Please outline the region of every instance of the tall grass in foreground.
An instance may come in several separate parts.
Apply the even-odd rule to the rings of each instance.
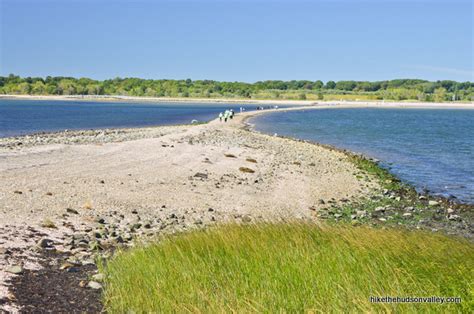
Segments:
[[[469,312],[473,311],[474,246],[466,241],[434,234],[390,229],[386,230],[362,227],[334,226],[319,227],[311,224],[289,223],[290,224],[229,225],[171,236],[155,244],[119,253],[108,264],[104,270],[107,276],[104,298],[106,309],[111,312],[125,312],[131,310],[137,312],[281,312],[310,311],[323,312],[358,311],[390,311]],[[462,304],[375,304],[370,302],[369,296],[402,296],[427,297],[431,296],[462,297]]]

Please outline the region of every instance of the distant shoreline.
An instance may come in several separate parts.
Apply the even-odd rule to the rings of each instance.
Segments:
[[[409,101],[405,102],[399,101],[334,101],[292,100],[274,100],[270,99],[266,100],[255,99],[225,98],[182,98],[150,97],[121,96],[109,95],[99,96],[63,95],[59,96],[49,95],[0,95],[0,99],[46,100],[67,101],[86,101],[109,102],[117,101],[118,102],[153,102],[164,103],[168,102],[175,103],[216,103],[223,104],[227,103],[232,104],[254,104],[308,106],[313,106],[317,107],[321,106],[331,108],[335,106],[339,108],[414,108],[422,109],[423,108],[430,109],[474,109],[474,102],[444,102],[440,103],[432,102],[417,102]]]

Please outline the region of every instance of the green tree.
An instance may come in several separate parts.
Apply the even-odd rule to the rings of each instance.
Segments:
[[[325,88],[328,89],[335,89],[336,87],[336,83],[333,81],[330,81],[326,82]]]
[[[440,87],[435,89],[433,97],[435,102],[442,102],[446,100],[446,89],[444,87]]]

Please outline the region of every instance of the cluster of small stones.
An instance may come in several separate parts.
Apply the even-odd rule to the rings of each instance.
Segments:
[[[203,211],[194,209],[168,209],[166,205],[162,206],[153,210],[130,210],[126,214],[113,210],[97,215],[83,214],[86,211],[67,208],[61,218],[54,220],[49,228],[64,231],[61,237],[48,237],[48,228],[43,226],[42,232],[28,226],[32,233],[25,236],[29,238],[38,239],[34,248],[27,248],[24,252],[16,253],[14,260],[18,263],[10,263],[6,269],[9,273],[17,275],[23,273],[22,261],[26,255],[21,255],[28,250],[37,253],[42,250],[58,252],[67,257],[60,262],[59,268],[67,272],[75,272],[84,265],[94,265],[100,260],[105,260],[111,257],[116,249],[132,247],[140,243],[155,240],[163,235],[199,228],[214,224],[218,220],[224,220],[229,218],[215,209],[209,208]],[[90,281],[77,283],[82,287],[90,289],[102,289],[103,274],[98,274],[91,277]],[[253,216],[236,214],[231,217],[234,221],[245,223],[252,222]],[[79,217],[89,222],[82,222],[79,227],[73,222],[73,218]],[[11,251],[5,249],[1,254],[10,255]]]
[[[372,196],[371,200],[375,203],[386,199],[390,200],[389,204],[368,209],[360,210],[356,208],[365,208],[357,203],[351,203],[350,206],[342,207],[336,204],[336,200],[332,199],[327,201],[323,200],[319,200],[319,205],[329,205],[317,211],[316,216],[322,219],[338,221],[350,221],[353,225],[357,225],[368,222],[373,224],[382,225],[401,225],[411,227],[418,229],[426,229],[436,232],[442,230],[448,234],[459,235],[472,239],[474,232],[474,226],[462,214],[458,209],[447,206],[440,201],[432,199],[424,195],[419,195],[416,202],[405,199],[395,192],[384,189],[378,194]],[[344,198],[341,202],[348,202]],[[316,210],[314,207],[309,209]]]
[[[251,132],[244,130],[233,130],[232,132],[217,129],[203,132],[198,135],[184,137],[185,141],[192,145],[209,145],[227,147],[229,143],[252,150],[261,151],[261,150],[272,151],[272,159],[257,162],[271,162],[270,170],[266,172],[259,178],[260,182],[265,181],[270,182],[275,178],[281,175],[282,171],[290,171],[293,173],[303,173],[298,167],[314,167],[314,173],[319,173],[322,175],[329,175],[345,171],[356,171],[355,166],[352,170],[350,166],[338,162],[346,158],[343,153],[337,154],[325,155],[324,160],[318,157],[319,154],[327,149],[314,145],[306,145],[307,141],[299,141],[291,139],[271,137],[267,135]],[[373,184],[370,181],[365,183],[368,188],[372,188]],[[251,161],[247,161],[247,166],[251,167],[253,161],[250,157]]]
[[[16,148],[28,147],[41,145],[54,144],[79,144],[100,143],[121,142],[130,140],[134,140],[146,138],[155,138],[163,136],[173,132],[176,130],[176,126],[174,127],[144,128],[130,129],[112,129],[90,130],[69,130],[53,133],[41,133],[29,135],[5,138],[0,139],[0,148],[6,148],[12,150]]]

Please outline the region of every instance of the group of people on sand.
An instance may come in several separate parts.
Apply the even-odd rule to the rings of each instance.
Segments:
[[[231,110],[225,110],[224,114],[223,112],[219,113],[219,120],[222,121],[227,122],[228,119],[233,119],[235,113],[233,109],[229,109]]]

